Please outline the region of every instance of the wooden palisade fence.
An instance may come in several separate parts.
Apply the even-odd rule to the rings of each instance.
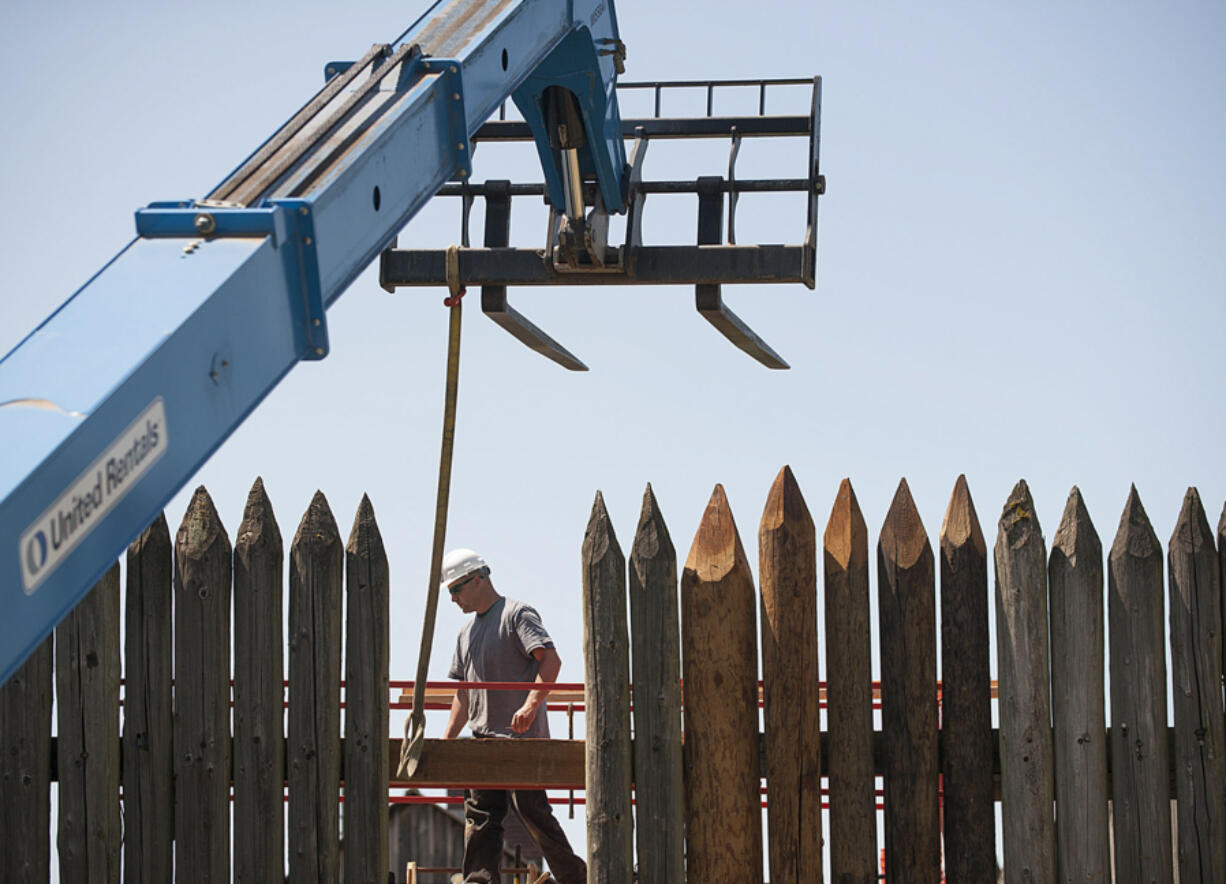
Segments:
[[[818,727],[817,555],[814,525],[792,472],[785,466],[770,489],[759,529],[759,586],[756,590],[728,500],[718,485],[707,505],[678,583],[672,543],[649,485],[629,562],[634,726],[596,703],[624,704],[620,692],[588,689],[588,843],[625,846],[630,840],[625,769],[634,764],[639,883],[691,882],[741,884],[760,880],[763,857],[760,791],[767,795],[767,858],[772,884],[821,882],[825,862],[836,884],[868,884],[879,875],[874,776],[883,779],[885,880],[904,883],[949,881],[982,884],[996,879],[995,801],[1001,802],[1003,874],[1007,882],[1221,882],[1226,881],[1226,712],[1223,705],[1223,573],[1226,569],[1226,511],[1214,539],[1195,489],[1189,490],[1167,549],[1174,727],[1168,729],[1162,550],[1133,488],[1109,554],[1105,607],[1102,549],[1079,490],[1072,489],[1049,556],[1028,487],[1020,481],[1005,502],[996,532],[994,601],[989,589],[988,549],[964,476],[955,486],[939,535],[940,623],[933,549],[905,481],[901,482],[880,531],[877,554],[882,730],[873,732],[868,532],[849,481],[841,484],[824,535],[827,727]],[[589,676],[624,684],[626,579],[617,542],[599,494],[582,550]],[[999,728],[992,729],[989,623],[991,606],[996,616]],[[630,884],[625,860],[591,866],[589,882]],[[828,780],[829,854],[823,857],[820,779]],[[764,732],[759,734],[757,662],[760,627]],[[1106,722],[1103,675],[1109,675],[1112,717]],[[936,662],[939,639],[944,666],[939,698]],[[1104,660],[1105,626],[1110,636],[1110,659]],[[676,691],[679,658],[685,697]]]
[[[61,881],[119,882],[126,882],[214,881],[268,882],[283,880],[288,842],[290,881],[337,881],[341,875],[338,800],[344,781],[344,879],[349,882],[386,882],[388,865],[388,564],[370,501],[363,497],[346,547],[322,493],[315,495],[289,549],[289,703],[286,715],[282,663],[282,539],[261,481],[255,481],[233,549],[206,490],[198,489],[178,530],[173,552],[165,518],[158,518],[128,550],[123,725],[120,736],[119,570],[117,564],[0,692],[1,879],[6,882],[49,881],[50,777],[59,779],[58,866]],[[346,701],[343,752],[340,727],[342,607],[346,608]],[[51,740],[53,646],[58,739]],[[288,784],[288,834],[283,793]]]
[[[904,480],[882,522],[876,550],[882,730],[874,731],[869,533],[849,481],[841,483],[823,534],[820,591],[816,527],[791,470],[783,468],[769,492],[759,528],[757,587],[725,492],[715,486],[682,569],[650,485],[627,561],[598,493],[582,547],[587,741],[426,741],[423,785],[534,783],[561,789],[587,784],[589,882],[657,884],[759,882],[764,861],[775,884],[822,881],[861,884],[878,880],[878,835],[884,839],[886,881],[938,882],[991,882],[999,853],[1008,882],[1167,881],[1226,881],[1226,757],[1222,681],[1226,512],[1214,536],[1195,490],[1189,491],[1166,551],[1169,596],[1164,595],[1162,549],[1133,488],[1106,559],[1081,494],[1074,487],[1048,552],[1027,486],[1019,482],[1002,508],[994,545],[995,588],[989,589],[988,548],[965,478],[958,478],[938,537],[939,561]],[[258,479],[232,547],[205,490],[198,490],[173,541],[161,517],[128,549],[122,733],[120,727],[119,568],[115,567],[0,692],[0,880],[45,881],[50,877],[50,782],[58,779],[58,868],[64,881],[280,881],[287,844],[290,881],[383,882],[388,875],[388,759],[399,754],[398,740],[388,740],[388,563],[369,499],[361,502],[346,546],[322,494],[313,499],[284,558],[281,535]],[[1000,728],[992,729],[988,624],[996,617]],[[876,776],[883,780],[884,832],[877,832]],[[826,728],[820,729],[818,679],[826,683]],[[999,800],[1005,839],[998,852],[993,816]],[[286,564],[289,635],[280,633]],[[1169,612],[1171,674],[1166,673],[1164,611]],[[818,645],[818,607],[825,611],[825,649]],[[50,738],[53,685],[59,737]],[[936,642],[944,662],[939,705]],[[766,845],[762,838],[762,793],[767,798]],[[1110,682],[1111,721],[1107,723],[1104,684]],[[344,789],[343,842],[337,797]],[[759,719],[759,647],[764,708]],[[1175,726],[1166,723],[1168,688]]]

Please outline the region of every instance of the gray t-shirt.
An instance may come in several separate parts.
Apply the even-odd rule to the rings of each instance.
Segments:
[[[495,602],[485,613],[477,615],[460,630],[449,673],[450,679],[467,681],[533,682],[541,667],[531,653],[538,648],[554,648],[553,643],[534,608],[504,597]],[[515,735],[511,730],[511,720],[528,696],[529,691],[484,690],[468,689],[469,723],[474,734],[480,736],[509,736],[539,738],[549,738],[546,710],[542,706],[527,732]]]

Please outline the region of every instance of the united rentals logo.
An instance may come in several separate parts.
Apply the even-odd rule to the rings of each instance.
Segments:
[[[158,396],[125,430],[20,537],[20,557],[24,592],[30,596],[79,542],[93,530],[105,515],[161,457],[167,448],[168,440],[163,400]]]

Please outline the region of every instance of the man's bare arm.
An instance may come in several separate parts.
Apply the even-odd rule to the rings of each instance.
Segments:
[[[532,690],[524,703],[514,715],[511,724],[512,731],[516,733],[526,732],[545,703],[549,692],[549,688]],[[561,667],[561,660],[555,649],[540,647],[533,650],[533,655],[540,664],[536,683],[555,683]]]
[[[467,693],[466,689],[458,689],[451,705],[449,717],[444,734],[444,739],[453,739],[458,738],[469,718],[468,712]]]

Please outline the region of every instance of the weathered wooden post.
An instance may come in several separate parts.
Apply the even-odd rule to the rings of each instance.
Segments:
[[[878,548],[878,598],[880,625],[884,756],[885,872],[887,882],[938,881],[940,872],[938,781],[939,774],[935,644],[935,598],[933,553],[905,479],[901,480],[880,533]]]
[[[1033,501],[1024,479],[1013,488],[1000,517],[995,550],[1002,814],[1004,873],[1007,884],[1056,880],[1055,832],[1053,814],[1054,791],[1051,716],[1046,552]]]
[[[336,524],[324,495],[317,491],[300,523],[290,553],[288,772],[289,776],[289,877],[292,882],[333,881],[339,878],[338,800],[340,780],[340,676],[343,549]]]
[[[124,880],[131,883],[173,880],[174,805],[172,604],[173,592],[172,549],[165,513],[159,515],[127,550],[126,599],[125,679],[122,741],[123,745]]]
[[[939,532],[942,657],[942,728],[944,740],[944,762],[943,767],[945,876],[950,884],[970,884],[994,880],[996,856],[995,845],[990,657],[988,635],[989,614],[986,545],[964,474],[958,477]]]
[[[21,667],[0,688],[0,782],[4,797],[0,807],[0,879],[17,884],[39,884],[50,880],[50,797],[53,637],[48,636]]]
[[[629,587],[634,698],[634,772],[637,832],[638,881],[642,884],[672,884],[684,881],[684,814],[681,727],[680,652],[677,563],[675,550],[650,484],[645,491],[630,558]]]
[[[261,478],[256,479],[249,493],[234,547],[234,626],[235,661],[234,684],[234,880],[241,883],[278,880],[284,876],[284,698],[283,675],[283,547],[281,534]]]
[[[749,566],[722,485],[715,486],[687,558],[681,581],[682,653],[686,798],[687,880],[707,884],[742,884],[762,869],[762,851],[757,686],[756,595]]]
[[[791,470],[784,465],[771,486],[759,527],[759,560],[762,615],[761,630],[765,717],[765,739],[770,877],[772,884],[810,884],[822,881],[821,777],[815,526]]]
[[[629,671],[625,558],[616,539],[601,493],[597,492],[582,546],[582,588],[585,662],[586,758],[588,877],[589,884],[630,884],[633,877],[633,813],[631,803],[631,761]]]
[[[1053,740],[1055,771],[1057,869],[1061,882],[1110,882],[1106,724],[1104,690],[1104,631],[1102,547],[1078,488],[1073,486],[1052,544],[1048,565],[1051,635]]]
[[[232,547],[207,491],[201,485],[194,494],[176,535],[175,628],[175,705],[174,720],[176,871],[182,880],[225,881],[230,874],[230,668]]]
[[[1108,565],[1108,603],[1112,732],[1111,756],[1115,871],[1117,884],[1169,884],[1173,879],[1166,710],[1167,706],[1163,616],[1162,550],[1135,489],[1132,485],[1109,556]]]
[[[1171,657],[1175,726],[1175,775],[1178,821],[1177,855],[1180,881],[1226,881],[1226,740],[1222,695],[1221,593],[1219,567],[1214,542],[1197,490],[1189,487],[1169,545],[1169,578]]]
[[[344,881],[360,884],[386,881],[389,860],[388,821],[389,762],[387,744],[389,721],[388,691],[390,650],[389,637],[389,611],[390,583],[388,560],[370,499],[363,494],[346,547],[345,738],[344,777],[345,815]]]
[[[841,482],[824,534],[824,555],[828,742],[827,765],[829,788],[831,877],[838,884],[876,884],[878,872],[875,785],[872,746],[873,738],[871,648],[867,529],[849,479]]]

